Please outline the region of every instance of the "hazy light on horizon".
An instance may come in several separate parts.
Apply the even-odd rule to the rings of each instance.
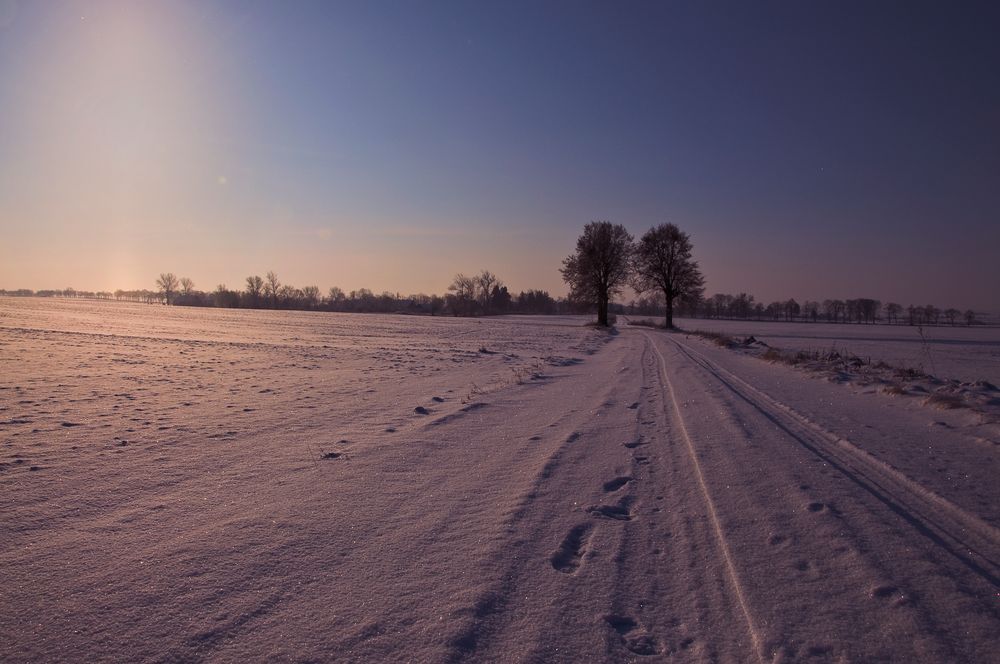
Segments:
[[[273,268],[286,283],[403,292],[443,292],[455,272],[495,271],[515,290],[538,288],[565,293],[557,268],[586,221],[609,218],[639,232],[670,220],[691,233],[708,282],[707,293],[749,291],[762,300],[871,296],[886,300],[999,310],[1000,133],[997,128],[998,11],[817,6],[708,9],[695,4],[635,4],[623,9],[596,3],[434,4],[174,2],[27,3],[5,0],[0,12],[0,288],[149,288],[160,271],[189,276],[206,291]]]

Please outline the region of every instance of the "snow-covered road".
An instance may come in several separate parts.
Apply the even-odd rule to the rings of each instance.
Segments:
[[[991,661],[1000,643],[997,598],[1000,546],[997,518],[996,447],[933,423],[932,414],[848,394],[839,386],[814,381],[677,336],[627,330],[606,357],[577,379],[601,387],[569,400],[578,413],[556,427],[554,450],[507,526],[510,535],[497,541],[494,561],[481,572],[493,581],[479,594],[455,653],[458,659],[493,661],[619,661],[639,656],[686,661]],[[769,395],[750,381],[760,372],[781,373]],[[804,413],[791,404],[802,400],[821,405]],[[947,447],[947,461],[927,451]],[[784,381],[788,399],[775,385]]]
[[[239,400],[228,357],[220,357],[221,378],[197,371],[175,374],[220,350],[180,339],[154,340],[13,328],[0,329],[0,359],[8,371],[34,351],[45,373],[23,369],[0,385],[0,659],[7,661],[538,661],[891,661],[990,662],[1000,650],[1000,445],[994,425],[967,411],[942,411],[876,394],[864,394],[676,334],[629,328],[612,335],[521,320],[493,321],[487,333],[470,321],[445,321],[450,344],[467,328],[473,353],[399,350],[390,376],[349,364],[351,383],[323,384],[324,355],[288,365],[303,349],[239,348],[238,354],[254,373],[253,395],[274,389],[273,404],[246,415],[221,403]],[[157,393],[143,397],[130,382],[147,429],[118,412],[96,413],[81,373],[126,352],[151,365]],[[200,416],[179,422],[162,418],[171,389],[205,395]],[[533,333],[530,353],[475,353],[484,335],[508,352]],[[54,406],[26,388],[33,374],[61,397]],[[124,423],[137,430],[127,446],[111,436]],[[509,368],[518,380],[487,382]],[[213,406],[209,394],[227,395]]]

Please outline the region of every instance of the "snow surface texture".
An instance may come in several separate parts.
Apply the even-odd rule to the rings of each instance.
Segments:
[[[430,662],[807,661],[992,662],[1000,648],[1000,444],[995,429],[967,410],[940,410],[831,383],[693,338],[633,327],[611,334],[585,327],[578,318],[457,319],[184,309],[124,304],[0,299],[0,661],[405,661]]]

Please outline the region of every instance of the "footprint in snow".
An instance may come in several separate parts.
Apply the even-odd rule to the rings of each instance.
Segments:
[[[891,585],[883,585],[877,587],[872,590],[870,596],[874,599],[889,602],[891,606],[902,606],[910,603],[910,599],[903,590]]]
[[[414,408],[414,413],[422,415],[428,415],[430,414],[430,410],[422,406],[418,406]]]
[[[899,589],[892,585],[880,585],[873,588],[870,592],[870,597],[880,599],[887,599],[899,593]]]
[[[622,643],[627,649],[637,655],[648,656],[659,654],[662,650],[660,645],[656,638],[650,634],[631,617],[619,615],[607,615],[604,619],[613,630],[621,637]]]
[[[633,480],[633,478],[629,476],[621,476],[608,481],[603,484],[603,490],[606,492],[612,492],[616,491],[624,486],[629,482]]]
[[[605,518],[622,521],[633,520],[634,516],[624,500],[620,505],[596,505],[588,507],[586,511],[594,517]]]
[[[550,562],[554,569],[565,574],[572,574],[579,568],[583,561],[592,528],[591,524],[583,523],[572,528],[555,551],[550,555]]]

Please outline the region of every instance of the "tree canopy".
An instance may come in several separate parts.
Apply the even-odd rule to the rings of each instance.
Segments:
[[[704,280],[697,263],[692,256],[692,244],[688,235],[673,224],[665,223],[650,229],[641,237],[634,250],[634,271],[632,283],[637,292],[656,290],[662,293],[665,299],[665,324],[667,328],[673,327],[673,312],[675,303],[680,299],[696,302],[703,294]]]
[[[564,280],[569,286],[571,299],[596,304],[598,312],[598,324],[608,326],[608,306],[610,299],[626,285],[630,274],[630,261],[633,237],[623,226],[606,221],[595,221],[586,225],[582,235],[577,239],[576,251],[565,259],[560,270]]]

